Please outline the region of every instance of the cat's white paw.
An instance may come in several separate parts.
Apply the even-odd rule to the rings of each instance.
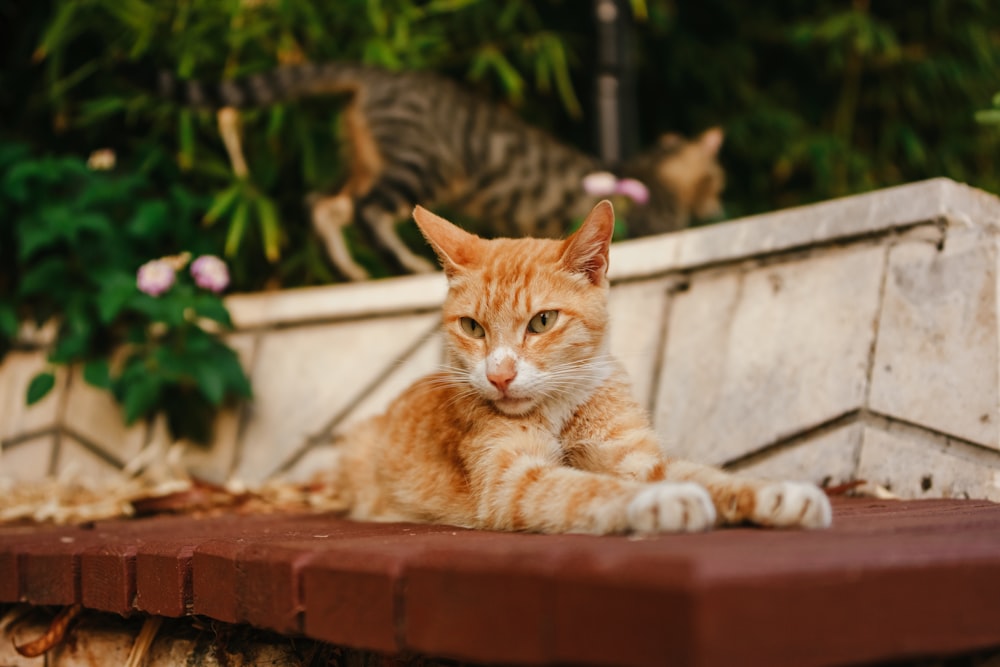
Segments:
[[[693,532],[707,530],[714,525],[716,514],[711,498],[705,488],[693,483],[664,483],[650,484],[637,494],[628,505],[627,514],[630,528],[637,533],[678,532]]]
[[[756,492],[754,518],[754,522],[762,525],[780,527],[825,528],[832,523],[832,510],[828,497],[820,488],[810,483],[785,481],[765,484]]]

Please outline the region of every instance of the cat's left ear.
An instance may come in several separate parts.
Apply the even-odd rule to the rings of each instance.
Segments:
[[[594,207],[577,231],[565,241],[562,259],[563,266],[573,272],[585,274],[593,285],[606,285],[606,275],[609,264],[609,248],[614,230],[614,213],[612,205],[608,200],[603,200]]]
[[[474,263],[480,252],[481,238],[462,229],[441,217],[418,205],[413,212],[414,219],[423,235],[438,256],[446,275],[450,278],[462,267]]]
[[[697,142],[707,156],[713,157],[718,154],[724,141],[725,133],[721,127],[716,126],[706,130],[698,137]]]

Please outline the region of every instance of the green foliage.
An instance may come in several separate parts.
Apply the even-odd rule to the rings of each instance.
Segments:
[[[5,269],[0,276],[0,339],[3,349],[10,348],[22,318],[40,325],[52,320],[59,326],[48,356],[51,365],[82,364],[86,382],[110,391],[122,406],[126,423],[164,413],[173,436],[207,441],[214,411],[229,400],[250,396],[250,386],[234,353],[217,334],[232,327],[229,316],[219,296],[196,286],[187,271],[177,271],[175,286],[157,298],[138,289],[135,272],[143,262],[169,248],[204,248],[207,239],[192,234],[199,201],[179,187],[158,195],[143,172],[128,172],[118,175],[90,170],[79,158],[34,157],[20,144],[0,144],[0,260]],[[27,403],[39,402],[55,385],[55,376],[51,369],[38,374],[27,387]]]
[[[977,111],[975,115],[977,122],[985,124],[1000,124],[1000,93],[996,93],[992,99],[992,108],[983,110]]]
[[[310,192],[335,190],[346,175],[338,139],[338,105],[330,100],[309,100],[241,113],[243,146],[250,172],[244,179],[233,174],[219,135],[215,113],[176,108],[150,94],[157,69],[169,70],[181,77],[216,81],[297,61],[354,60],[394,69],[439,69],[519,106],[533,89],[553,91],[569,114],[582,114],[569,71],[575,59],[562,34],[548,29],[532,0],[514,0],[500,4],[486,0],[340,0],[326,4],[307,0],[87,0],[55,0],[33,8],[20,8],[22,24],[40,16],[41,27],[35,43],[21,48],[23,77],[12,71],[5,78],[35,88],[35,94],[20,111],[22,124],[33,121],[29,107],[43,111],[61,131],[92,139],[86,150],[111,145],[121,154],[136,154],[135,137],[147,137],[173,152],[186,185],[214,199],[205,220],[222,230],[237,289],[329,282],[336,279],[309,227],[305,199]],[[123,65],[137,63],[149,69],[149,86],[144,90],[120,74]],[[389,269],[376,264],[374,272],[383,276]]]
[[[204,219],[232,265],[236,289],[315,284],[336,279],[308,223],[305,194],[336,189],[345,177],[345,162],[337,147],[337,100],[315,99],[242,112],[242,137],[250,175],[244,180],[233,175],[212,113],[175,108],[119,75],[121,64],[136,63],[210,81],[268,69],[281,62],[353,60],[394,68],[433,69],[460,79],[583,149],[593,149],[593,77],[597,54],[592,3],[575,0],[336,0],[44,0],[29,3],[0,0],[0,20],[20,28],[0,50],[0,126],[43,146],[63,146],[82,154],[104,145],[141,162],[152,144],[167,150],[181,169],[170,178],[212,201]],[[727,209],[734,217],[941,175],[1000,192],[1000,172],[995,159],[1000,137],[994,126],[975,122],[975,111],[988,105],[1000,66],[1000,5],[980,0],[809,2],[798,0],[759,2],[634,0],[640,145],[648,145],[665,130],[694,133],[717,123],[728,131],[722,159],[728,171]],[[388,272],[363,246],[357,256],[377,276]],[[994,110],[985,110],[978,119],[1000,118]]]
[[[1000,173],[995,157],[1000,146],[1000,135],[993,128],[977,125],[973,116],[996,91],[996,73],[1000,68],[1000,5],[980,0],[934,0],[927,2],[768,2],[738,3],[710,0],[698,3],[650,2],[649,30],[642,30],[640,90],[662,89],[663,95],[643,99],[644,125],[692,131],[716,123],[728,130],[723,160],[730,174],[726,200],[729,213],[739,215],[801,204],[935,176],[946,176],[994,191],[1000,191]]]

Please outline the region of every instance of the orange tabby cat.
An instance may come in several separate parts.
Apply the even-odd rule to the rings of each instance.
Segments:
[[[607,267],[614,220],[612,206],[606,200],[595,207],[579,230],[567,240],[519,239],[484,240],[417,206],[415,221],[440,258],[450,285],[442,313],[448,363],[444,370],[421,379],[403,393],[384,414],[355,426],[342,443],[333,481],[356,519],[436,522],[484,529],[592,533],[699,531],[717,524],[747,522],[770,526],[827,527],[831,522],[830,503],[818,486],[796,482],[767,482],[738,477],[711,467],[663,456],[646,415],[633,398],[623,368],[608,354]]]

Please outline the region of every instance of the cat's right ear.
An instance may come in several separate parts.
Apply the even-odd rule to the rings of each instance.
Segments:
[[[439,216],[418,205],[413,212],[413,217],[421,232],[436,253],[447,276],[452,277],[460,268],[474,263],[479,255],[481,238],[468,232]]]

